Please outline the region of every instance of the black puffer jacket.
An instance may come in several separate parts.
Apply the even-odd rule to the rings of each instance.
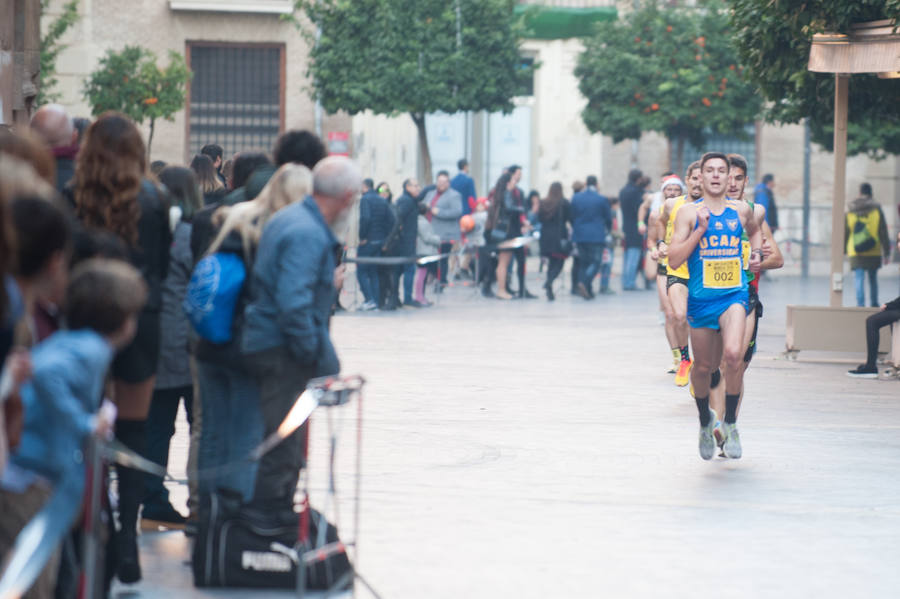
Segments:
[[[374,191],[370,191],[361,198],[360,205],[360,213],[359,236],[360,242],[367,241],[380,244],[385,241],[393,228],[395,217],[392,209],[386,200]]]

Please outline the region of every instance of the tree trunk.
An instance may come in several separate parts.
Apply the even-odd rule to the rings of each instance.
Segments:
[[[409,113],[417,128],[420,154],[423,162],[423,186],[432,183],[432,163],[425,124],[425,117],[424,113]]]
[[[151,149],[154,132],[155,126],[155,117],[150,119],[149,131],[149,135],[147,145],[147,150],[146,154],[148,163],[152,162],[151,155]]]

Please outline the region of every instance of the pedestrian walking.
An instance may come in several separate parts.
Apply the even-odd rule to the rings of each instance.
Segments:
[[[550,187],[546,198],[541,201],[538,211],[538,217],[541,224],[540,250],[542,256],[548,259],[547,275],[544,287],[548,301],[553,301],[555,297],[553,286],[555,279],[559,276],[572,249],[572,243],[570,239],[569,224],[571,216],[571,208],[569,202],[563,196],[563,190],[561,182],[553,182]]]
[[[592,288],[593,279],[600,272],[606,240],[612,225],[612,214],[608,199],[597,192],[597,178],[592,175],[586,178],[586,188],[573,196],[571,206],[572,238],[578,249],[581,272],[579,273],[578,292],[585,299],[592,299],[594,295]]]

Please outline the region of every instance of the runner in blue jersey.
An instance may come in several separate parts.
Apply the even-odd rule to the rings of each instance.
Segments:
[[[695,353],[691,381],[700,420],[699,450],[702,458],[708,460],[713,457],[716,445],[713,433],[717,415],[709,408],[710,376],[724,359],[726,401],[723,429],[725,439],[723,450],[727,458],[741,458],[742,450],[736,425],[737,409],[742,387],[743,365],[743,337],[748,307],[748,293],[742,254],[741,235],[746,232],[750,242],[749,271],[758,272],[762,257],[762,235],[751,208],[745,203],[728,200],[726,193],[730,165],[726,154],[711,151],[701,158],[701,179],[704,195],[700,200],[683,206],[677,214],[672,240],[668,250],[669,266],[677,268],[686,261],[689,267],[688,321],[691,328],[690,340]]]

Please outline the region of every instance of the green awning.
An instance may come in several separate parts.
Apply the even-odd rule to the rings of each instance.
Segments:
[[[565,39],[592,35],[596,23],[616,20],[618,15],[615,7],[576,8],[572,7],[551,7],[535,5],[516,5],[514,14],[523,16],[526,30],[524,38],[549,40],[556,39]]]

